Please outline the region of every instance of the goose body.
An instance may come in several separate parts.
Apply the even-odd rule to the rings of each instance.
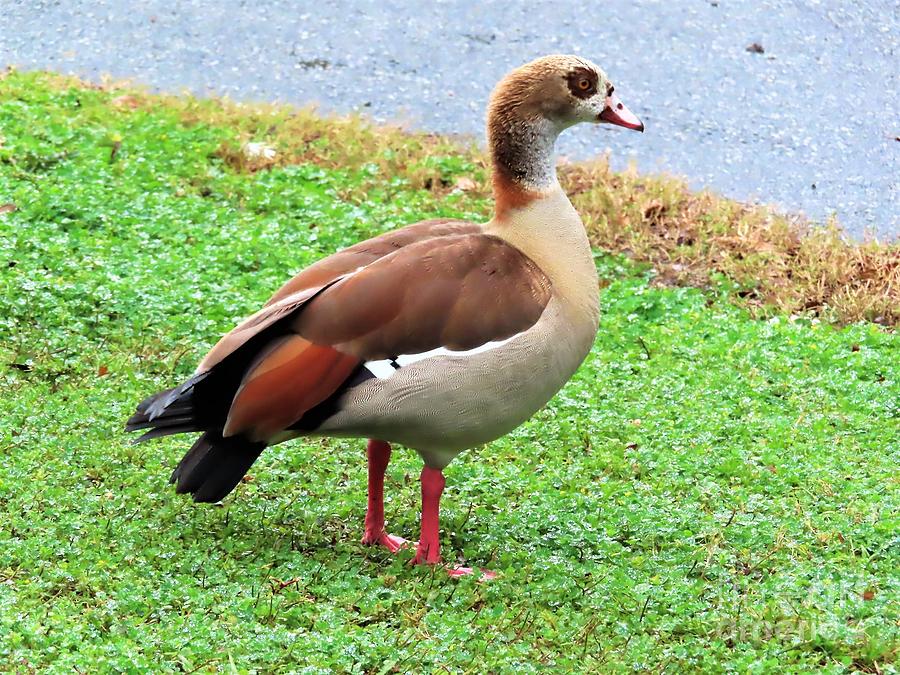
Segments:
[[[580,121],[605,122],[642,130],[642,125],[616,98],[604,72],[590,62],[571,56],[550,56],[512,71],[494,90],[488,112],[488,137],[494,168],[495,216],[485,225],[447,219],[425,221],[367,240],[326,258],[299,273],[274,294],[266,306],[225,335],[205,357],[189,381],[143,400],[125,428],[146,431],[140,440],[173,433],[203,432],[171,476],[179,492],[191,492],[197,501],[218,501],[230,492],[266,446],[305,435],[368,437],[369,498],[364,541],[396,550],[405,541],[385,533],[381,490],[392,441],[416,450],[422,458],[423,521],[415,562],[439,562],[438,504],[444,484],[442,471],[459,452],[505,435],[539,410],[568,380],[589,352],[598,326],[597,274],[583,223],[556,180],[553,146],[559,132]]]
[[[428,466],[442,470],[459,452],[505,435],[539,410],[573,374],[590,349],[596,331],[599,310],[596,271],[583,225],[560,189],[526,209],[511,222],[478,226],[474,238],[491,242],[489,247],[522,249],[506,238],[511,231],[521,234],[529,221],[534,221],[536,233],[553,232],[557,241],[541,242],[539,238],[524,237],[524,242],[533,245],[559,244],[559,237],[571,238],[571,246],[550,249],[567,253],[541,257],[541,266],[529,255],[527,269],[535,275],[535,286],[508,291],[488,282],[478,300],[483,312],[491,307],[504,314],[515,308],[508,307],[510,292],[539,295],[524,311],[528,315],[518,320],[516,327],[477,337],[478,344],[468,349],[456,349],[443,345],[414,354],[394,354],[392,359],[371,359],[362,366],[374,376],[347,391],[336,405],[337,411],[313,431],[318,434],[370,437],[401,444],[417,450]],[[573,294],[566,294],[566,282],[574,272],[579,277],[572,285]],[[449,248],[470,243],[451,239],[445,243]],[[479,313],[471,309],[470,320],[480,321]],[[547,228],[555,217],[555,227]]]

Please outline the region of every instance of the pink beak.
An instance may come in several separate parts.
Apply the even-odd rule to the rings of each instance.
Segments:
[[[640,119],[631,112],[619,99],[617,95],[613,93],[606,98],[606,106],[599,116],[599,121],[643,132],[644,126]]]

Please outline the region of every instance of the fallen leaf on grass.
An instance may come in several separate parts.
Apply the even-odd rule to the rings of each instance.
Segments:
[[[136,97],[129,94],[124,94],[110,100],[112,105],[118,108],[124,108],[133,110],[140,106],[140,102]]]
[[[12,203],[6,203],[1,205],[0,206],[0,214],[10,213],[17,210],[17,206]]]

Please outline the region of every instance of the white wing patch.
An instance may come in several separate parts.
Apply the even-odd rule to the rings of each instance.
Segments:
[[[442,347],[416,354],[406,355],[400,355],[392,359],[387,359],[365,362],[364,367],[378,379],[389,379],[398,370],[403,367],[429,358],[440,357],[464,357],[479,354],[499,347],[513,340],[522,333],[518,333],[502,340],[488,342],[469,350],[455,351]]]
[[[377,361],[369,361],[364,364],[365,368],[373,375],[377,378],[382,379],[387,379],[391,377],[396,370],[389,360],[379,360]]]

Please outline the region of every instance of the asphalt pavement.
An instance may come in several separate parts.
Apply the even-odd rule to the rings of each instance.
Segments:
[[[900,238],[900,4],[894,0],[866,0],[852,3],[835,0],[664,0],[432,2],[303,2],[284,0],[161,0],[125,1],[0,0],[0,64],[60,71],[98,80],[103,74],[132,79],[158,90],[228,95],[234,99],[316,103],[325,111],[362,111],[376,120],[404,121],[414,128],[483,136],[484,106],[493,84],[510,68],[545,53],[577,53],[605,67],[623,101],[643,119],[648,130],[642,135],[620,129],[575,127],[561,138],[560,153],[581,160],[609,150],[615,167],[634,163],[644,172],[666,171],[687,177],[691,184],[740,199],[773,203],[789,212],[803,212],[820,223],[835,213],[846,230],[859,237],[868,229],[884,239]]]

